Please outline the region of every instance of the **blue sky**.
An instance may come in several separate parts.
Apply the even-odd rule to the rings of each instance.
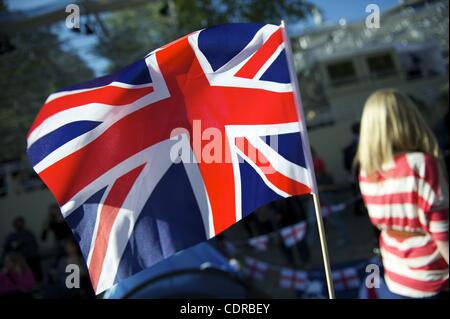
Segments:
[[[372,3],[377,4],[382,12],[390,8],[399,4],[401,0],[308,0],[321,9],[323,14],[323,22],[327,24],[335,24],[342,18],[349,22],[362,19],[367,16],[365,9],[367,5]],[[97,57],[91,52],[96,42],[96,38],[73,33],[64,28],[60,28],[56,25],[58,32],[64,43],[64,48],[78,53],[98,75],[104,74],[108,64],[107,60]],[[62,0],[6,0],[9,9],[13,11],[18,10],[33,10],[44,6],[48,6],[66,4],[78,1]],[[300,28],[304,26],[311,26],[311,21],[301,24]]]
[[[382,11],[396,5],[401,1],[398,0],[310,0],[308,1],[316,5],[323,10],[325,17],[325,21],[332,22],[337,22],[341,17],[351,21],[363,18],[366,15],[365,8],[368,4],[373,3],[378,5]],[[15,10],[25,10],[37,8],[46,5],[55,4],[62,1],[60,0],[6,0],[7,3],[10,9]],[[72,1],[64,1],[69,3]]]
[[[402,1],[396,0],[311,0],[312,3],[321,8],[324,14],[324,21],[329,22],[338,22],[342,17],[348,21],[353,21],[357,20],[362,19],[367,16],[365,9],[368,4],[376,4],[380,7],[381,11],[383,11],[399,4]]]

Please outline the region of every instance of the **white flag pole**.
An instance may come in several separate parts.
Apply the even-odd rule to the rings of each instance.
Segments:
[[[301,98],[298,83],[297,76],[295,71],[292,52],[284,21],[282,19],[281,25],[286,52],[291,80],[292,80],[295,101],[297,108],[300,124],[305,133],[302,139],[304,146],[304,151],[308,165],[308,169],[312,172],[311,177],[312,195],[316,216],[319,235],[323,259],[327,284],[329,297],[331,299],[335,299],[335,295],[329,258],[325,232],[321,211],[317,185],[311,153],[311,150],[307,133],[307,129],[303,109],[301,103]]]

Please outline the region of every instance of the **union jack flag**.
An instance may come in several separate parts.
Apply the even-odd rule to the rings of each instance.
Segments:
[[[111,75],[69,87],[50,95],[32,125],[27,137],[29,158],[35,170],[54,195],[66,220],[72,229],[86,260],[94,290],[100,293],[120,281],[183,249],[214,236],[266,203],[293,195],[311,193],[314,184],[305,129],[300,121],[293,81],[289,71],[284,28],[273,25],[249,24],[226,24],[192,33],[150,53],[143,59]],[[220,133],[222,161],[201,161],[212,135],[201,141],[194,138],[196,121],[200,121],[203,128],[213,128]],[[182,145],[178,162],[172,159],[173,147]],[[277,148],[267,141],[276,136]]]

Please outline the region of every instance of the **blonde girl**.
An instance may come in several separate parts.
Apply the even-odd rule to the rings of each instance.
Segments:
[[[379,242],[385,274],[385,282],[393,296],[417,298],[427,298],[445,295],[448,290],[449,267],[448,220],[448,184],[447,177],[436,138],[411,100],[396,90],[388,89],[378,91],[372,94],[365,103],[361,121],[360,140],[355,160],[360,169],[359,181],[361,192],[372,222],[381,231]]]

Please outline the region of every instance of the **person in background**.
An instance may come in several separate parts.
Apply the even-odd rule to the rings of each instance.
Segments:
[[[351,193],[353,198],[355,198],[354,206],[354,215],[360,216],[365,213],[365,209],[362,201],[360,192],[358,185],[358,169],[354,167],[353,163],[355,158],[356,153],[359,141],[360,122],[356,122],[351,125],[351,142],[342,150],[343,156],[343,161],[344,167],[347,173],[348,180],[351,184]]]
[[[44,291],[44,298],[90,298],[94,293],[90,282],[87,268],[78,245],[74,240],[66,240],[64,244],[65,254],[50,272],[49,284]],[[80,287],[75,289],[70,289],[66,287],[66,282],[68,274],[66,267],[69,265],[76,266],[79,271]]]
[[[314,169],[318,185],[327,185],[331,183],[332,183],[329,176],[326,171],[326,168],[324,162],[320,156],[319,156],[314,148],[311,148],[311,152]]]
[[[31,292],[35,284],[33,273],[21,254],[14,252],[8,252],[4,258],[4,265],[2,270],[0,273],[0,298],[10,297],[25,298],[31,297]]]
[[[412,101],[406,96],[395,90],[387,89],[375,92],[366,101],[362,115],[360,140],[357,151],[356,162],[360,168],[359,185],[371,220],[381,231],[379,241],[384,271],[384,280],[390,293],[386,298],[434,298],[448,295],[449,266],[448,219],[448,180],[438,144],[434,135]]]
[[[343,150],[343,160],[344,166],[348,174],[352,177],[354,176],[354,170],[353,163],[356,153],[359,141],[360,122],[356,122],[351,125],[351,141]]]
[[[43,228],[41,237],[44,242],[47,238],[49,233],[51,232],[54,234],[56,241],[64,241],[72,238],[72,232],[70,228],[64,219],[60,212],[59,207],[55,204],[49,206],[48,214],[48,218]]]
[[[311,152],[314,169],[316,177],[320,200],[321,205],[322,207],[336,204],[335,192],[336,188],[333,178],[327,171],[324,161],[319,156],[314,148],[311,148]],[[325,219],[325,223],[334,227],[338,235],[337,245],[342,246],[346,244],[350,241],[350,237],[348,233],[346,225],[342,221],[339,214],[333,214]],[[307,210],[307,217],[309,228],[307,235],[307,239],[310,244],[316,241],[318,237],[316,216],[312,198],[307,202],[306,206]]]
[[[448,92],[448,82],[446,87],[441,90],[438,97],[436,102],[438,106],[438,111],[442,111],[441,112],[446,115],[440,117],[438,121],[435,124],[433,130],[435,134],[444,157],[446,166],[448,173],[449,167],[449,158],[450,152],[449,148],[448,127],[448,120],[449,122],[448,113],[449,109]]]
[[[275,228],[278,232],[279,236],[281,237],[281,229],[298,223],[298,222],[306,220],[306,214],[298,196],[294,196],[288,198],[270,203],[269,206],[273,211]],[[289,263],[299,266],[303,266],[310,262],[310,252],[308,244],[306,240],[301,240],[291,247],[286,247],[283,240],[280,238],[279,245]],[[300,258],[300,263],[296,263],[294,256],[296,250]]]
[[[272,220],[272,211],[268,204],[259,208],[253,213],[251,215],[255,216],[251,218],[251,225],[254,232],[253,231],[254,236],[258,236],[267,234],[272,232],[275,230],[274,227]]]
[[[64,246],[67,241],[72,239],[72,232],[70,228],[64,219],[57,205],[55,204],[49,206],[48,217],[45,223],[42,231],[41,238],[45,242],[48,238],[49,233],[53,233],[54,237],[56,241],[56,263],[64,254],[65,250]]]
[[[33,272],[36,281],[40,282],[43,277],[40,257],[38,253],[38,244],[35,236],[30,230],[26,229],[26,223],[25,219],[21,216],[15,218],[13,222],[14,232],[8,235],[5,240],[4,247],[3,256],[10,252],[18,252],[23,256]]]
[[[256,236],[256,232],[255,232],[257,220],[256,219],[256,214],[248,214],[250,215],[246,216],[242,223],[243,226],[249,238]]]

